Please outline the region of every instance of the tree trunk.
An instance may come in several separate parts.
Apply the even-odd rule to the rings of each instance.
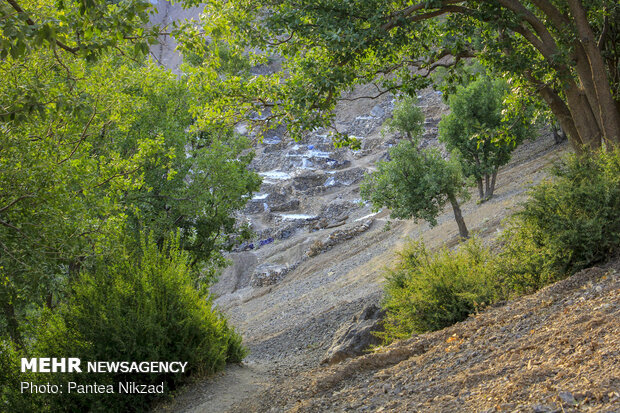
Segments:
[[[490,187],[490,191],[487,192],[486,197],[487,200],[492,198],[494,194],[494,189],[496,184],[496,180],[498,172],[497,168],[493,173],[491,179]]]
[[[469,238],[469,233],[464,220],[462,216],[461,210],[456,198],[452,193],[448,197],[453,209],[455,218],[459,229],[459,233],[461,238],[465,239]]]
[[[491,186],[490,178],[489,174],[485,174],[485,195],[484,199],[485,201],[489,199],[489,194],[491,191],[490,185]]]
[[[564,101],[555,90],[543,82],[533,76],[531,72],[526,70],[524,74],[527,79],[536,86],[540,95],[547,104],[552,112],[555,116],[560,126],[566,133],[571,145],[577,154],[582,153],[583,145],[570,110]]]
[[[565,89],[568,107],[570,111],[582,145],[587,149],[596,150],[600,148],[602,143],[603,134],[599,126],[594,113],[583,90],[580,90],[576,84],[573,83]]]
[[[6,320],[8,333],[12,340],[17,346],[22,347],[22,338],[19,329],[19,324],[15,313],[15,309],[12,303],[4,303],[4,315]]]
[[[480,201],[484,201],[484,191],[483,182],[482,178],[481,178],[476,179],[476,180],[478,187],[479,195],[479,199]]]
[[[585,51],[591,71],[592,77],[597,99],[597,107],[592,108],[601,121],[601,127],[604,139],[609,146],[618,146],[620,143],[620,114],[611,92],[610,84],[603,58],[599,49],[596,44],[595,36],[587,18],[586,12],[581,2],[574,0],[567,0],[569,7],[575,21],[580,41]]]

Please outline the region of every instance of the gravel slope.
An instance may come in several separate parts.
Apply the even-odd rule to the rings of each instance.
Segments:
[[[315,369],[291,381],[282,379],[257,399],[245,401],[235,406],[232,411],[254,411],[329,412],[349,411],[422,412],[620,412],[620,260],[605,267],[588,269],[536,293],[488,310],[444,330],[420,335],[385,348],[376,353],[350,360],[334,367]]]
[[[277,405],[277,412],[294,407],[290,398],[306,399],[294,389],[285,390],[289,383],[300,383],[300,375],[318,367],[338,327],[367,305],[380,299],[383,269],[393,263],[395,250],[410,238],[423,238],[430,246],[455,245],[457,240],[457,229],[450,212],[446,211],[435,228],[407,221],[393,221],[390,230],[384,230],[386,219],[385,214],[377,215],[370,229],[364,233],[302,263],[277,284],[260,288],[245,288],[230,294],[225,294],[216,301],[232,323],[241,333],[250,352],[242,367],[229,368],[222,374],[186,388],[171,402],[159,407],[158,411],[179,412],[193,412],[258,411],[269,410],[272,404]],[[513,162],[499,174],[496,198],[479,206],[473,200],[463,205],[464,216],[471,230],[477,232],[487,241],[494,237],[501,221],[525,196],[527,188],[544,177],[543,169],[566,148],[554,146],[550,137],[543,137],[537,141],[524,144],[515,155]],[[301,232],[287,240],[257,250],[258,261],[265,261],[275,257],[298,257],[318,237],[327,236],[329,229],[313,233]],[[347,405],[341,398],[342,405],[327,401],[336,395],[324,393],[319,402],[328,404],[323,411],[343,408]],[[377,398],[377,403],[366,400],[363,405],[384,406]],[[313,401],[308,401],[308,408],[320,411]],[[370,376],[360,371],[355,375],[370,380]],[[341,389],[341,383],[334,383],[334,389]],[[275,400],[281,392],[283,396],[279,402]],[[320,369],[315,374],[322,374]]]

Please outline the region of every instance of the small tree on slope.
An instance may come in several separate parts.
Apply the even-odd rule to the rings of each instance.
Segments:
[[[477,184],[481,201],[490,199],[493,195],[498,169],[510,160],[512,151],[524,140],[529,130],[526,117],[521,114],[515,118],[508,121],[503,119],[502,112],[504,108],[503,101],[508,92],[508,84],[502,79],[491,80],[487,77],[483,77],[466,86],[458,89],[456,93],[449,98],[451,113],[443,118],[439,125],[440,134],[439,139],[446,144],[447,149],[452,152],[458,151],[458,157],[463,169],[465,176],[474,178]]]
[[[391,218],[423,220],[428,221],[432,227],[437,224],[437,217],[445,205],[449,201],[453,209],[461,238],[468,238],[469,234],[457,199],[467,195],[463,183],[463,177],[458,162],[453,160],[445,161],[438,149],[419,150],[414,142],[408,141],[403,141],[390,150],[391,161],[378,163],[378,170],[365,178],[361,185],[361,194],[364,199],[371,201],[375,210],[384,207],[391,209]]]

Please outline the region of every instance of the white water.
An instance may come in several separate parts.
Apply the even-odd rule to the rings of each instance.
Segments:
[[[374,216],[378,214],[381,210],[380,211],[373,213],[367,215],[362,217],[355,220],[355,222],[365,220]]]

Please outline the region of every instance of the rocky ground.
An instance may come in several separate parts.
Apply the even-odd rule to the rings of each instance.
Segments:
[[[420,335],[381,349],[375,353],[352,359],[328,368],[316,368],[291,380],[281,379],[257,397],[243,401],[234,407],[234,411],[336,412],[344,411],[395,412],[613,412],[620,412],[620,260],[606,266],[591,268],[536,293],[492,308],[444,330]]]
[[[351,411],[620,411],[618,399],[619,378],[618,263],[607,269],[592,269],[533,295],[489,310],[451,328],[415,337],[363,357],[348,358],[366,339],[357,333],[369,330],[378,316],[372,306],[380,302],[384,268],[393,264],[395,251],[410,239],[422,239],[432,247],[456,245],[458,232],[451,212],[446,209],[435,228],[409,221],[389,220],[387,211],[375,213],[359,198],[359,182],[398,140],[398,136],[382,134],[381,126],[393,109],[395,97],[387,94],[377,99],[357,99],[372,92],[371,87],[360,87],[337,108],[337,128],[361,139],[362,150],[335,149],[326,131],[317,130],[295,143],[277,129],[255,144],[257,155],[251,167],[263,176],[263,184],[240,218],[248,221],[257,234],[254,240],[241,246],[229,257],[233,264],[223,272],[212,290],[216,303],[242,335],[250,353],[243,364],[184,388],[173,400],[157,407],[158,412]],[[474,197],[461,207],[469,229],[488,243],[497,235],[501,222],[524,198],[528,187],[544,178],[544,169],[567,148],[554,145],[552,137],[544,133],[535,141],[526,142],[517,150],[510,164],[500,171],[494,199],[478,205]],[[430,89],[419,92],[418,99],[426,117],[423,145],[437,145],[437,123],[447,109],[438,93]],[[197,11],[184,11],[161,0],[158,5],[162,22],[189,17]],[[153,51],[156,58],[174,68],[177,61],[164,47]],[[244,124],[237,130],[254,138]]]

